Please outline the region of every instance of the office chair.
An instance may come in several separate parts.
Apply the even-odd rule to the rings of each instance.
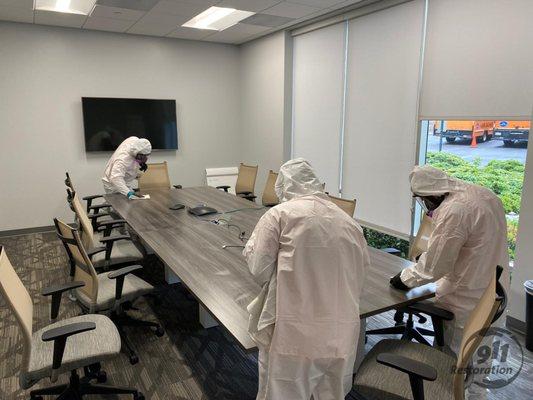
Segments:
[[[279,204],[279,200],[275,192],[275,183],[279,174],[269,169],[268,177],[265,186],[262,197],[262,204],[267,207],[275,206],[275,205]]]
[[[100,213],[100,210],[104,210],[105,214],[100,214],[97,218],[109,215],[108,212],[111,207],[108,203],[105,202],[94,205],[92,204],[93,200],[98,199],[102,199],[105,197],[101,194],[97,194],[99,195],[95,195],[87,196],[83,197],[82,200],[86,201],[86,210],[87,214],[91,214],[91,212],[95,215]],[[66,173],[65,185],[73,192],[75,191],[71,178],[68,171]]]
[[[327,194],[330,200],[349,215],[349,216],[353,218],[355,210],[356,204],[356,199],[351,200],[332,196],[328,194]]]
[[[431,345],[423,336],[435,336],[435,343],[439,346],[444,346],[444,321],[451,321],[454,317],[453,313],[436,306],[430,301],[421,301],[397,310],[394,316],[395,326],[366,331],[366,335],[376,335],[397,334],[402,335],[402,340],[415,340],[421,344]],[[429,238],[433,229],[432,221],[430,217],[424,214],[419,230],[410,247],[408,256],[411,261],[416,262],[422,253],[427,250]],[[426,329],[415,325],[414,317],[418,317],[418,323],[423,324],[427,322],[426,315],[430,317],[433,325],[433,330]],[[384,249],[383,250],[392,254],[399,255],[400,251],[394,248]],[[407,314],[407,320],[404,321],[405,314]]]
[[[73,294],[82,311],[90,313],[103,313],[109,316],[117,326],[122,340],[126,347],[131,364],[138,363],[138,357],[123,330],[123,326],[135,326],[154,327],[156,336],[163,336],[164,332],[160,325],[154,322],[146,321],[133,318],[125,312],[129,309],[134,309],[130,304],[140,297],[148,294],[153,291],[153,286],[132,273],[143,268],[141,265],[130,265],[114,271],[97,274],[90,258],[85,249],[78,231],[56,218],[54,221],[58,236],[64,245],[71,264],[75,270],[72,280],[84,282],[84,287],[74,289]]]
[[[254,202],[256,197],[254,194],[256,178],[257,174],[258,166],[250,166],[240,163],[239,167],[239,171],[235,187],[235,192],[237,196],[244,198],[250,201]],[[222,186],[217,186],[217,189],[223,189],[226,193],[231,186],[224,185]]]
[[[391,339],[386,339],[377,343],[365,357],[354,379],[355,398],[359,400],[400,400],[405,399],[422,400],[426,399],[437,400],[463,400],[465,388],[465,375],[453,371],[465,371],[474,353],[482,340],[482,332],[501,316],[505,310],[506,300],[506,295],[499,281],[503,269],[498,266],[493,278],[465,325],[462,342],[457,358],[438,349],[417,343]]]
[[[167,162],[166,161],[159,163],[147,163],[148,169],[143,173],[142,173],[138,180],[138,191],[146,191],[152,189],[167,188],[167,189],[171,187],[170,178],[169,178]],[[180,189],[183,187],[180,185],[171,185],[175,188]]]
[[[94,227],[94,219],[91,223],[78,198],[77,194],[67,189],[67,200],[72,211],[75,213],[83,245],[92,261],[94,267],[98,270],[138,263],[144,258],[144,253],[138,247],[130,236],[121,234],[115,235],[111,235],[113,229],[124,227],[126,221],[121,219],[112,219],[96,222],[96,233]],[[70,266],[72,271],[73,265]]]
[[[121,341],[117,329],[111,320],[105,316],[92,314],[79,316],[55,322],[38,331],[33,331],[33,305],[29,294],[10,262],[4,248],[0,245],[0,292],[5,299],[8,307],[13,314],[22,334],[23,341],[22,352],[22,360],[19,383],[22,389],[28,389],[42,379],[48,377],[55,383],[59,375],[70,371],[70,383],[30,391],[31,400],[42,400],[45,395],[59,395],[58,399],[81,399],[84,394],[131,394],[135,400],[144,400],[144,396],[134,388],[118,387],[90,383],[94,379],[103,384],[107,379],[105,372],[101,370],[101,363],[118,355],[121,347]],[[54,322],[59,312],[62,293],[75,287],[82,288],[83,282],[70,282],[70,283],[43,290],[42,295],[52,297],[51,317]],[[79,368],[84,368],[84,376],[80,378],[77,372]]]

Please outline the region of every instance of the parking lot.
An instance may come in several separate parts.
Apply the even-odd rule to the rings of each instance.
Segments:
[[[481,165],[485,165],[492,160],[517,160],[525,164],[526,158],[527,148],[526,144],[518,144],[511,147],[504,147],[502,141],[493,140],[482,143],[478,143],[476,148],[470,147],[470,141],[459,141],[452,143],[448,143],[443,138],[442,145],[442,151],[457,155],[468,161],[472,161],[476,158],[481,158]],[[427,152],[438,152],[440,137],[429,134],[428,138]]]

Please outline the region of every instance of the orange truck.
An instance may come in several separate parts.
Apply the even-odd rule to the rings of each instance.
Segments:
[[[531,123],[530,121],[515,121],[504,120],[500,121],[495,121],[494,135],[494,139],[503,141],[505,146],[511,146],[516,143],[523,142],[528,142],[528,139]]]
[[[494,131],[495,121],[478,121],[456,120],[449,120],[444,122],[444,125],[441,134],[449,143],[459,140],[464,140],[470,143],[474,134],[478,143],[493,139]]]

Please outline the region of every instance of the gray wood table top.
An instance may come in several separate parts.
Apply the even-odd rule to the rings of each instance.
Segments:
[[[246,238],[250,235],[259,219],[268,209],[228,193],[207,186],[182,189],[156,189],[147,191],[151,198],[147,200],[128,200],[125,196],[114,194],[104,196],[113,208],[152,249],[164,264],[174,272],[199,301],[235,338],[244,349],[253,350],[256,346],[248,334],[248,314],[246,307],[261,290],[249,272],[242,254],[242,248],[222,248],[223,245],[243,245],[238,233],[245,232]],[[369,247],[371,267],[367,274],[360,303],[361,319],[434,296],[434,284],[429,284],[406,293],[389,287],[389,278],[411,264],[409,261]],[[177,203],[190,207],[205,204],[218,210],[220,214],[197,217],[188,213],[186,209],[170,211],[169,207]],[[226,220],[218,224],[211,222],[220,219]]]

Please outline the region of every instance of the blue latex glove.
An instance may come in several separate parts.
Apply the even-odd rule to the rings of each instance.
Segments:
[[[134,191],[133,191],[131,191],[127,193],[127,198],[129,199],[136,194],[135,193]]]

